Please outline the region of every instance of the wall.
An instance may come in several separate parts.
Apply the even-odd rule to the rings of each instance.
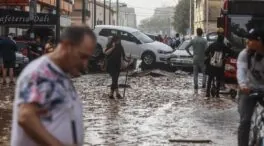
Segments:
[[[194,29],[201,28],[205,31],[206,31],[206,0],[195,0],[194,13]],[[222,5],[222,0],[209,0],[209,13],[208,28],[208,32],[212,32],[216,30],[217,26],[217,17],[219,16]]]
[[[74,24],[81,24],[82,22],[82,4],[81,0],[76,0],[74,6],[74,11],[71,16],[73,25]],[[96,9],[96,15],[97,25],[104,24],[104,8],[103,3],[97,2]],[[94,26],[94,5],[93,1],[90,0],[87,5],[87,7],[90,12],[90,16],[86,17],[86,24],[93,28]],[[107,6],[106,7],[106,17],[105,15],[106,21],[106,25],[115,25],[116,21],[116,16],[114,11]],[[109,22],[109,13],[111,16],[111,22]]]

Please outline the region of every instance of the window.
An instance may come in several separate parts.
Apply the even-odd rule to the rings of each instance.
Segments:
[[[116,30],[106,29],[102,29],[100,33],[99,34],[100,36],[104,36],[107,37],[117,35],[117,31]]]
[[[231,15],[229,18],[229,32],[228,39],[232,45],[235,50],[239,51],[245,48],[245,36],[250,29],[255,28],[264,29],[264,19],[261,17],[256,17],[241,15]]]
[[[132,34],[139,40],[144,43],[151,43],[155,41],[153,40],[148,36],[139,31],[134,32]]]
[[[136,44],[137,40],[132,34],[131,34],[127,32],[121,31],[120,30],[120,35],[122,40],[125,40],[131,42],[135,42]]]

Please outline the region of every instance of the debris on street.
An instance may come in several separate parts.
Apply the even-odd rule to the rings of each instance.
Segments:
[[[152,71],[163,75],[158,77],[149,75],[150,72],[141,76],[136,75],[128,78],[127,84],[130,88],[126,88],[126,97],[121,100],[116,99],[112,100],[108,98],[107,94],[110,90],[108,86],[111,84],[111,78],[106,74],[91,74],[82,76],[78,78],[74,79],[74,83],[80,97],[83,101],[84,112],[83,116],[85,132],[85,146],[103,145],[132,146],[142,146],[146,145],[153,146],[173,145],[180,146],[216,146],[237,145],[236,140],[238,120],[238,116],[236,104],[232,101],[230,97],[222,95],[221,99],[214,99],[204,100],[205,93],[201,90],[198,94],[194,94],[192,80],[192,76],[188,75],[179,75],[162,71]],[[0,99],[1,103],[0,114],[0,142],[1,146],[9,146],[9,139],[10,135],[12,104],[14,89],[8,89],[0,87],[1,96]],[[121,85],[125,83],[125,73],[122,73],[118,83]],[[204,143],[198,144],[199,140]],[[187,140],[194,140],[188,143]]]

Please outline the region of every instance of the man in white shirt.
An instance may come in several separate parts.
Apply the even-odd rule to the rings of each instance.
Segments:
[[[251,29],[247,37],[248,39],[247,48],[242,51],[239,55],[237,63],[237,78],[240,89],[239,96],[239,105],[238,105],[240,116],[240,123],[238,131],[238,146],[248,146],[249,140],[249,133],[252,115],[257,102],[257,98],[249,98],[250,91],[255,90],[260,90],[264,91],[264,30],[259,30]]]
[[[83,145],[83,137],[84,139],[82,116],[82,104],[71,81],[71,79],[68,75],[76,76],[80,75],[80,72],[85,69],[96,45],[96,38],[93,32],[89,27],[81,26],[74,26],[65,28],[61,35],[60,41],[55,51],[46,56],[43,56],[35,60],[25,68],[19,77],[17,82],[15,98],[13,109],[12,134],[11,139],[11,146],[37,146],[41,145],[46,146]]]

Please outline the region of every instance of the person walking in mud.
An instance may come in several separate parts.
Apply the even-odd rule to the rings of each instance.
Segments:
[[[54,52],[44,55],[30,63],[22,72],[18,79],[16,89],[13,110],[12,130],[11,139],[11,146],[35,146],[39,145],[44,146],[82,146],[84,143],[84,136],[82,108],[82,103],[79,98],[69,75],[75,76],[79,76],[83,70],[87,69],[89,58],[92,57],[96,44],[96,36],[90,28],[86,26],[72,26],[64,29],[60,36],[60,40]]]
[[[209,46],[205,53],[207,57],[206,62],[205,60],[206,68],[206,72],[208,75],[208,80],[206,93],[206,97],[209,98],[210,98],[211,94],[210,93],[213,81],[215,78],[216,86],[216,95],[214,95],[218,98],[220,97],[219,94],[221,81],[224,79],[224,73],[225,61],[227,57],[227,54],[231,55],[235,53],[224,43],[224,29],[222,28],[218,28],[217,33],[218,36],[216,41]]]
[[[193,56],[193,65],[194,83],[194,88],[196,93],[198,89],[198,76],[199,70],[201,70],[203,74],[202,87],[203,88],[207,87],[206,86],[206,80],[205,67],[204,63],[205,59],[205,52],[207,48],[207,40],[202,37],[203,33],[203,31],[201,28],[197,28],[196,33],[197,31],[197,36],[193,39],[190,42],[186,47],[186,51],[191,55],[189,56]],[[191,54],[189,49],[192,45],[193,49],[193,54]]]
[[[107,61],[107,65],[106,69],[107,71],[110,75],[112,79],[111,90],[109,97],[110,99],[114,99],[114,92],[116,92],[116,97],[120,99],[122,98],[122,97],[119,92],[118,85],[118,80],[121,70],[121,66],[122,62],[125,58],[125,54],[123,46],[122,46],[120,37],[116,35],[111,38],[109,38],[109,43],[108,43],[104,53],[106,54]]]

